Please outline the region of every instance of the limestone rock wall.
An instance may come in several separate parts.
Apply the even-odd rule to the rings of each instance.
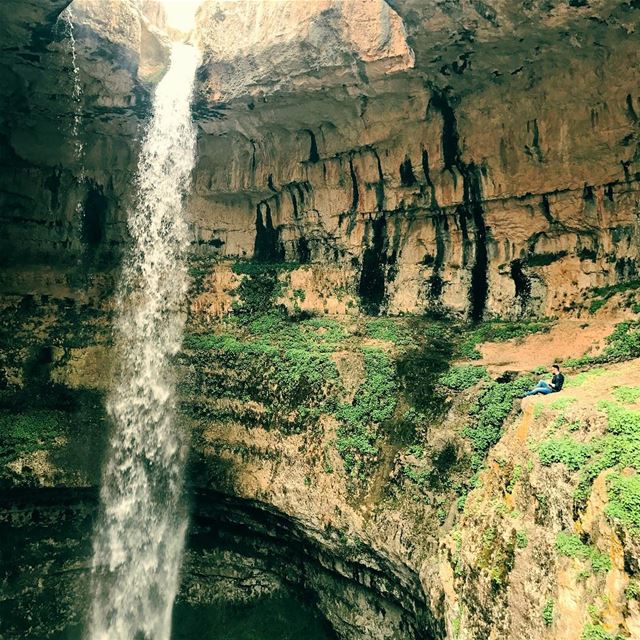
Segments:
[[[194,37],[205,50],[194,113],[199,125],[199,156],[189,208],[195,253],[225,261],[241,258],[307,264],[318,289],[330,292],[338,273],[353,303],[348,309],[329,293],[321,304],[306,303],[310,311],[337,310],[398,313],[450,310],[468,317],[555,315],[578,309],[592,288],[638,276],[639,62],[635,37],[639,13],[632,3],[601,2],[578,6],[464,2],[430,8],[412,2],[336,3],[322,1],[300,4],[209,2],[202,7]],[[5,34],[8,45],[3,63],[0,194],[6,231],[2,254],[6,264],[58,263],[102,269],[114,265],[127,236],[125,222],[142,123],[147,116],[150,92],[166,61],[167,43],[158,6],[117,0],[108,4],[77,0],[72,4],[82,98],[74,105],[69,40],[57,11],[38,14],[45,22],[35,32],[26,13],[20,13]],[[71,134],[77,108],[82,157]]]
[[[198,12],[198,23],[195,33],[196,42],[205,53],[205,72],[201,75],[202,89],[210,100],[229,100],[247,93],[290,91],[312,87],[317,89],[344,82],[354,83],[370,74],[380,75],[411,68],[414,60],[413,53],[407,43],[404,26],[398,14],[383,0],[358,0],[346,3],[334,0],[312,0],[303,3],[258,1],[247,3],[240,0],[207,0]]]
[[[0,241],[4,280],[9,291],[21,291],[17,282],[35,265],[45,265],[75,272],[68,277],[76,279],[89,265],[98,270],[114,264],[126,235],[126,209],[129,204],[142,120],[147,118],[153,81],[161,77],[169,57],[169,41],[143,13],[138,3],[131,0],[114,0],[108,3],[79,0],[54,3],[3,2],[5,32],[2,37],[3,56],[0,65],[0,211],[4,232]]]
[[[222,256],[339,264],[368,308],[396,313],[444,307],[474,317],[497,315],[559,314],[579,304],[589,288],[636,276],[638,253],[638,51],[633,43],[639,14],[632,6],[605,2],[585,8],[561,6],[543,7],[467,3],[431,11],[418,4],[397,2],[394,6],[407,25],[407,42],[415,51],[415,67],[398,73],[344,78],[343,84],[317,86],[312,61],[297,54],[301,72],[294,88],[279,84],[288,73],[278,62],[260,82],[247,79],[238,97],[218,70],[245,55],[290,55],[301,42],[313,49],[307,21],[289,29],[283,17],[256,42],[255,34],[216,47],[210,42],[226,22],[225,4],[210,3],[200,15],[199,38],[206,52],[198,113],[202,130],[191,211],[197,241]],[[251,15],[253,21],[272,17]]]

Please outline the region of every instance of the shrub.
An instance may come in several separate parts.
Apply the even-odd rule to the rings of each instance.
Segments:
[[[636,474],[627,476],[616,474],[608,477],[608,503],[605,508],[605,513],[611,518],[620,522],[629,527],[636,533],[640,533],[640,475]]]
[[[440,378],[440,383],[444,386],[455,391],[463,391],[477,384],[479,381],[488,377],[486,367],[482,366],[465,365],[450,367],[449,371]]]
[[[562,463],[571,470],[575,471],[581,468],[587,461],[591,454],[591,446],[588,444],[580,443],[568,437],[547,439],[539,444],[538,453],[540,461],[543,465],[548,466],[554,463]]]
[[[640,457],[640,413],[612,402],[601,402],[598,407],[607,413],[607,426],[605,435],[590,442],[591,452],[590,460],[581,470],[580,479],[575,496],[578,501],[585,501],[589,494],[591,486],[596,477],[602,472],[617,466],[621,468],[627,467],[638,468]]]
[[[528,537],[526,531],[516,531],[516,547],[523,549],[528,546]]]
[[[391,318],[377,318],[367,322],[367,334],[372,338],[383,341],[392,343],[398,345],[406,345],[411,343],[411,337],[406,327],[402,325],[399,321]]]
[[[498,442],[502,434],[503,424],[513,408],[513,400],[521,395],[532,383],[531,378],[525,377],[506,383],[491,382],[483,389],[470,410],[470,417],[474,419],[474,423],[464,429],[463,433],[471,442],[474,453],[474,457],[472,461],[472,467],[475,471],[482,465],[489,449]]]
[[[586,381],[606,374],[607,370],[602,367],[597,367],[594,369],[590,369],[587,371],[582,371],[579,373],[575,373],[568,376],[564,386],[566,388],[579,387],[583,385]]]
[[[377,455],[378,449],[375,443],[378,425],[390,419],[393,415],[396,407],[397,379],[393,365],[386,354],[377,349],[364,349],[365,367],[365,379],[356,394],[352,404],[340,404],[335,413],[336,418],[343,424],[338,428],[336,445],[344,461],[345,470],[353,475],[360,475],[364,472],[366,461]]]
[[[611,361],[632,359],[640,356],[640,322],[636,321],[626,321],[617,324],[612,334],[607,339],[607,346],[604,351],[603,355]]]
[[[574,534],[568,534],[564,532],[560,532],[557,536],[555,546],[558,553],[562,556],[580,559],[590,561],[592,568],[595,572],[605,572],[612,568],[610,559],[607,555],[600,552],[596,547],[585,544],[581,541],[580,537]]]
[[[630,599],[640,600],[640,581],[632,579],[629,582],[625,590],[625,598]]]
[[[545,626],[551,626],[553,622],[554,608],[554,601],[550,599],[546,601],[546,602],[542,612],[542,618]]]

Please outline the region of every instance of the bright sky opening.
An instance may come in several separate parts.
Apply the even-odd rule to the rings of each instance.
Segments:
[[[196,11],[203,0],[160,0],[166,11],[168,23],[170,26],[184,32],[190,31],[194,25]]]

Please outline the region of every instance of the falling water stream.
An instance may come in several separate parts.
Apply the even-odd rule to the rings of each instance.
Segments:
[[[89,635],[92,640],[166,640],[170,639],[172,607],[176,592],[187,521],[186,510],[182,498],[187,441],[175,420],[174,384],[171,371],[171,358],[180,349],[185,319],[184,306],[188,284],[185,254],[188,244],[187,226],[183,218],[183,199],[188,189],[195,158],[196,131],[191,118],[190,103],[198,57],[197,51],[186,45],[174,45],[169,69],[155,91],[152,117],[145,135],[136,178],[137,201],[128,218],[133,243],[123,268],[117,303],[116,339],[120,367],[106,406],[115,425],[101,491],[101,515],[95,530],[93,545],[93,571],[95,587]]]
[[[80,81],[80,74],[77,59],[76,44],[72,10],[70,5],[59,16],[64,22],[70,53],[72,68],[72,93],[73,115],[71,131],[76,159],[82,163],[80,180],[84,179],[84,145],[79,137],[82,113],[82,93]]]

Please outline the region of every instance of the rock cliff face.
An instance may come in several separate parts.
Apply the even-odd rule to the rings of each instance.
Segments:
[[[197,32],[207,57],[202,73],[203,103],[215,107],[208,117],[201,107],[201,152],[191,210],[200,243],[219,245],[218,254],[336,265],[366,306],[395,313],[446,307],[479,319],[485,315],[554,314],[575,304],[589,287],[604,285],[635,274],[637,255],[638,96],[637,9],[629,3],[494,3],[393,4],[405,23],[407,37],[385,3],[354,3],[352,16],[340,15],[330,3],[305,3],[304,15],[296,15],[297,3],[274,11],[253,3],[252,15],[241,22],[238,3],[208,3],[201,13]],[[319,48],[314,40],[320,24],[336,35],[345,19],[356,22],[363,7],[374,13],[363,24],[373,36],[389,23],[389,38],[374,53],[379,59],[369,72],[371,54],[342,34],[343,48]],[[232,23],[242,35],[230,41],[216,36]],[[347,59],[336,70],[333,55],[342,50]],[[291,74],[291,57],[297,62],[295,79]],[[250,69],[237,62],[251,60]]]
[[[179,598],[186,607],[226,600],[252,602],[269,593],[301,593],[340,638],[514,638],[595,639],[638,635],[638,527],[608,505],[635,476],[631,433],[626,458],[603,468],[598,447],[609,442],[611,412],[590,399],[618,402],[613,386],[596,383],[575,392],[576,406],[532,408],[507,418],[520,383],[504,370],[503,342],[495,343],[492,366],[500,382],[477,376],[464,393],[441,382],[452,360],[470,356],[464,347],[475,331],[461,322],[501,317],[522,322],[501,326],[496,340],[550,328],[529,321],[540,316],[579,317],[565,335],[568,342],[603,304],[625,319],[628,343],[611,358],[636,356],[640,234],[640,52],[636,44],[640,13],[637,1],[589,0],[508,2],[503,0],[250,2],[206,0],[190,37],[204,49],[194,113],[199,127],[198,158],[188,210],[193,238],[188,332],[177,364],[181,419],[193,435],[190,477],[194,492],[194,525]],[[65,508],[58,559],[41,578],[56,594],[82,589],[69,576],[86,576],[88,550],[77,542],[88,528],[108,427],[102,400],[110,379],[112,292],[122,249],[140,134],[149,113],[149,97],[168,60],[168,36],[162,8],[151,0],[4,0],[0,6],[0,262],[0,482],[10,496],[0,507],[0,521],[38,533],[42,487],[57,487],[50,522]],[[23,597],[25,625],[47,588],[20,582],[0,604],[7,610]],[[539,455],[538,447],[553,438],[577,443],[564,458]],[[82,611],[63,598],[56,614],[73,626]],[[630,365],[616,365],[628,384],[639,385]],[[547,335],[528,348],[539,363]],[[27,566],[42,545],[35,541],[24,553]],[[482,402],[494,403],[500,416],[482,414]],[[428,311],[444,312],[446,320],[425,320]],[[4,579],[20,572],[12,564]]]

